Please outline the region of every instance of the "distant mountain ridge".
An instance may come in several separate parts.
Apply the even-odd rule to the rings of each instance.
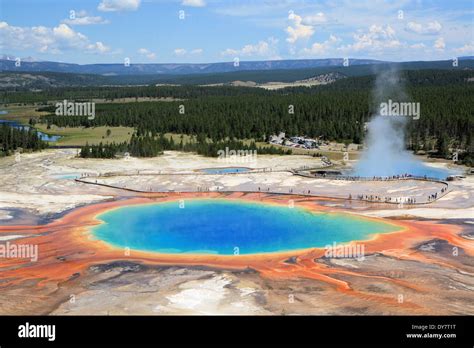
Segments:
[[[474,71],[474,59],[470,57],[460,57],[458,65],[454,66],[452,60],[436,61],[422,61],[395,63],[353,64],[346,67],[342,65],[331,65],[309,68],[303,68],[281,69],[282,65],[270,68],[255,70],[243,69],[220,72],[206,72],[201,70],[197,73],[149,73],[109,74],[62,72],[44,70],[34,71],[25,71],[18,68],[0,71],[0,89],[15,90],[33,90],[71,86],[97,86],[170,84],[183,85],[211,85],[215,84],[242,85],[259,85],[271,83],[298,83],[307,84],[314,80],[327,83],[333,80],[348,77],[366,76],[375,74],[379,71],[395,68],[401,70],[461,70]],[[22,64],[22,68],[29,68],[44,69],[45,65],[36,62],[31,64]],[[295,62],[292,66],[299,66]],[[326,60],[326,64],[331,63]]]
[[[0,71],[17,72],[57,72],[87,74],[96,74],[108,76],[119,75],[132,75],[165,74],[173,75],[217,73],[243,71],[266,70],[282,70],[314,68],[343,66],[344,58],[311,59],[291,60],[241,61],[236,67],[233,62],[203,63],[196,64],[190,63],[176,64],[172,63],[152,64],[130,64],[128,67],[123,64],[88,64],[82,65],[78,64],[43,61],[38,61],[33,58],[29,57],[25,60],[21,59],[21,64],[19,67],[15,66],[15,57],[4,55],[0,61]],[[349,65],[362,65],[388,63],[383,61],[370,59],[348,59]]]

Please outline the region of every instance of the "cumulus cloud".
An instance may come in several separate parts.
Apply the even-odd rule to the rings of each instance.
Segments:
[[[68,50],[81,50],[90,53],[107,53],[111,48],[100,42],[92,42],[84,35],[75,31],[66,24],[62,23],[55,27],[51,28],[42,26],[32,27],[22,27],[12,26],[5,22],[0,22],[0,37],[2,37],[2,41],[0,41],[0,49],[17,50],[33,49],[43,53],[47,52],[56,54]]]
[[[311,37],[314,33],[314,27],[311,25],[307,25],[303,24],[303,20],[302,17],[294,13],[290,13],[288,17],[290,24],[286,29],[288,36],[286,40],[293,45],[297,41],[303,39],[307,39]]]
[[[87,46],[87,50],[94,52],[101,53],[105,53],[109,51],[110,49],[111,48],[107,46],[102,43],[102,42],[99,41],[88,45]]]
[[[393,49],[401,47],[401,43],[395,36],[395,31],[390,25],[384,26],[372,25],[367,32],[360,31],[353,36],[355,43],[341,47],[340,49],[344,51],[369,51],[373,52],[376,51],[380,51],[384,49]]]
[[[186,54],[187,53],[186,49],[182,48],[178,48],[174,50],[174,54],[177,56],[182,56]]]
[[[310,48],[305,48],[299,53],[303,56],[312,56],[323,55],[327,54],[329,50],[334,49],[336,44],[341,41],[340,39],[333,35],[330,35],[329,39],[321,43],[316,42],[312,44]]]
[[[457,53],[463,54],[474,55],[474,40],[473,42],[466,44],[463,46],[455,49],[454,51]]]
[[[144,56],[151,60],[156,58],[156,54],[153,52],[145,48],[140,48],[138,51],[139,54]]]
[[[183,6],[198,7],[202,7],[206,6],[206,4],[204,0],[183,0],[182,3]]]
[[[442,51],[445,49],[446,45],[444,39],[445,38],[439,37],[434,43],[433,47],[437,50]]]
[[[199,55],[203,53],[203,49],[201,48],[197,48],[192,50],[191,51],[190,53],[194,55]]]
[[[235,56],[239,55],[239,50],[228,48],[221,52],[222,57],[223,56]]]
[[[255,44],[248,44],[244,46],[240,49],[235,49],[229,48],[221,52],[221,56],[226,56],[259,57],[263,57],[275,59],[279,59],[277,48],[278,40],[272,37],[271,37],[266,40],[262,40]]]
[[[133,11],[137,10],[140,5],[141,0],[102,0],[98,6],[98,10],[101,11],[107,12],[126,11]]]
[[[104,19],[100,16],[88,16],[86,12],[84,11],[79,11],[72,14],[71,14],[70,18],[66,19],[65,19],[61,22],[63,23],[74,26],[75,25],[88,25],[101,24],[105,24],[109,23],[109,21]]]
[[[409,22],[406,27],[406,30],[412,32],[419,34],[436,34],[440,32],[442,28],[442,25],[437,21],[432,21],[434,22],[429,22],[425,24],[418,23],[414,22]]]

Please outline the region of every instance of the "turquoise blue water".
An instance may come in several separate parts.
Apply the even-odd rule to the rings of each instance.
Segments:
[[[433,167],[425,164],[422,162],[409,161],[397,163],[397,168],[391,168],[383,170],[379,168],[370,168],[358,167],[357,170],[349,172],[349,175],[353,175],[365,177],[382,176],[388,177],[388,176],[409,174],[413,176],[420,177],[424,177],[441,180],[445,180],[449,175],[461,174],[460,170]]]
[[[52,176],[57,179],[72,180],[80,178],[81,175],[76,173],[69,173],[65,174],[59,174]]]
[[[202,169],[201,171],[208,174],[222,174],[237,173],[246,172],[250,170],[249,168],[241,167],[228,167],[226,168],[214,168]]]
[[[200,253],[230,255],[238,249],[239,254],[265,253],[319,247],[323,247],[334,242],[339,243],[367,239],[374,233],[391,232],[397,230],[395,226],[342,214],[313,213],[301,208],[263,204],[250,202],[223,200],[186,200],[182,209],[179,201],[123,207],[101,214],[97,217],[105,223],[93,227],[93,234],[96,238],[116,246],[139,250],[167,253]]]

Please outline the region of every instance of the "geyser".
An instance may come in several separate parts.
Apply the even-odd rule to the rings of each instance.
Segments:
[[[442,179],[446,178],[450,174],[447,170],[431,167],[424,164],[405,148],[405,125],[411,118],[413,122],[417,122],[417,115],[393,115],[387,116],[381,115],[380,108],[388,103],[408,103],[408,98],[404,91],[403,85],[396,69],[391,69],[378,74],[373,93],[373,98],[374,102],[373,111],[374,116],[368,125],[366,140],[366,149],[362,154],[361,158],[355,167],[355,175],[365,177],[383,177],[407,174],[417,176],[424,176]]]

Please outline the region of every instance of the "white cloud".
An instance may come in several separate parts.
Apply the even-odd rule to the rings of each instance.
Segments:
[[[313,26],[311,25],[316,25],[324,23],[326,23],[327,20],[325,14],[321,12],[319,12],[317,13],[309,16],[305,16],[302,21],[303,24]]]
[[[440,32],[442,28],[442,26],[438,21],[434,21],[432,22],[428,22],[428,23],[424,25],[419,23],[413,22],[409,22],[406,27],[406,30],[412,32],[419,34],[436,34]]]
[[[98,41],[98,42],[91,44],[87,45],[87,49],[90,51],[100,53],[105,53],[109,51],[110,51],[110,47],[107,46],[102,43],[103,42]]]
[[[472,43],[465,44],[465,45],[454,50],[455,52],[463,54],[474,55],[474,42],[470,42]]]
[[[107,53],[111,49],[100,41],[92,42],[84,35],[75,31],[66,24],[62,23],[55,27],[51,28],[42,26],[34,27],[22,27],[12,26],[5,22],[0,22],[0,37],[2,37],[2,41],[0,41],[0,49],[4,50],[17,49],[21,50],[32,49],[43,53],[47,52],[55,54],[61,53],[66,50],[79,50],[91,53]]]
[[[240,49],[235,49],[229,48],[221,52],[221,56],[227,56],[258,57],[263,57],[275,59],[279,59],[277,48],[278,40],[272,37],[271,37],[266,40],[262,40],[255,44],[248,44],[244,46]]]
[[[186,54],[188,52],[184,49],[182,48],[178,48],[174,50],[174,54],[177,56],[182,56]]]
[[[244,46],[241,50],[241,55],[246,56],[255,56],[255,55],[259,56],[268,55],[271,49],[269,43],[265,41],[259,41],[258,43],[254,45],[250,44]]]
[[[426,48],[426,45],[422,43],[418,43],[410,45],[410,48],[415,49],[421,49]]]
[[[301,39],[307,39],[312,36],[314,32],[314,28],[310,25],[306,25],[302,23],[302,17],[291,12],[288,17],[290,24],[286,29],[288,36],[286,40],[293,45],[297,41]]]
[[[149,50],[145,48],[140,48],[138,51],[138,53],[142,55],[147,57],[147,58],[151,60],[156,58],[156,53],[152,52]]]
[[[202,48],[198,48],[190,50],[189,51],[183,48],[178,48],[174,50],[174,54],[177,56],[185,56],[194,55],[198,55],[202,54],[204,50]]]
[[[445,38],[439,37],[434,43],[433,47],[437,50],[442,51],[445,49],[446,45],[444,39]]]
[[[86,37],[82,34],[74,31],[72,28],[65,24],[59,24],[59,26],[53,28],[53,32],[54,36],[60,40],[65,40],[71,42],[71,43],[75,41],[78,42],[86,40]]]
[[[183,0],[182,3],[183,6],[199,7],[203,7],[207,5],[206,4],[204,0]]]
[[[100,11],[108,12],[123,11],[133,11],[137,10],[140,5],[141,0],[102,0],[97,9]]]
[[[327,55],[328,51],[332,49],[333,49],[335,44],[341,41],[340,39],[333,35],[330,35],[329,39],[321,43],[316,42],[312,44],[310,48],[305,48],[301,50],[300,55],[304,56],[308,56]]]
[[[349,52],[355,57],[372,57],[387,60],[393,60],[420,59],[427,60],[446,58],[443,52],[434,50],[432,46],[437,37],[442,36],[446,43],[446,50],[453,48],[451,52],[454,56],[454,48],[459,48],[473,40],[465,35],[472,32],[472,13],[466,8],[439,6],[432,6],[423,0],[371,1],[367,0],[355,1],[346,0],[312,1],[278,0],[266,0],[264,1],[247,1],[243,4],[237,1],[212,1],[212,10],[221,15],[236,17],[266,32],[270,30],[282,30],[283,35],[279,43],[289,43],[284,49],[285,55],[298,55],[303,46],[309,48],[314,41],[323,42],[331,32],[341,38],[345,49],[357,48],[353,35],[367,32],[370,24],[377,24],[385,29],[388,24],[396,31],[396,35],[391,39],[382,38],[369,40],[366,50],[360,48],[358,52]],[[309,27],[306,39],[298,34],[297,17],[287,18],[289,9],[302,18],[300,24]],[[426,47],[415,50],[409,46],[422,42]],[[404,20],[398,19],[398,12],[402,8],[404,12]],[[287,26],[296,32],[287,33]],[[339,57],[345,52],[333,52]],[[235,45],[222,47],[239,48]],[[318,14],[323,11],[324,16]],[[319,23],[325,19],[326,23]],[[211,1],[207,1],[210,7]]]
[[[79,11],[75,13],[74,14],[73,18],[71,18],[65,19],[61,22],[70,25],[88,25],[101,24],[105,24],[109,23],[109,21],[102,18],[103,17],[97,16],[88,16],[86,12],[84,11]]]
[[[369,52],[379,51],[379,52],[385,49],[394,49],[398,48],[402,46],[401,42],[395,37],[395,31],[390,25],[384,26],[372,25],[367,32],[360,31],[353,36],[355,43],[338,48],[343,51],[351,51],[355,52],[362,51],[371,51]]]
[[[239,50],[228,48],[220,53],[222,54],[220,55],[225,56],[235,56],[239,55]]]

